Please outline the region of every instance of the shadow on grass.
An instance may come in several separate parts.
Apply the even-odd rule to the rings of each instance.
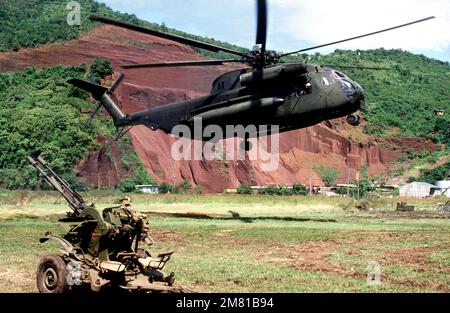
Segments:
[[[239,213],[232,211],[228,211],[232,216],[221,214],[209,214],[189,212],[187,213],[176,213],[154,212],[145,212],[145,214],[155,216],[171,217],[180,218],[202,219],[207,220],[237,220],[241,221],[245,223],[252,223],[256,221],[263,221],[270,220],[274,221],[297,222],[338,222],[334,219],[318,219],[312,218],[290,217],[264,216],[250,217],[242,217]]]

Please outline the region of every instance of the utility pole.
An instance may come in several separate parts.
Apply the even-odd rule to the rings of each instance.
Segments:
[[[360,198],[360,190],[359,177],[359,173],[358,171],[356,175],[357,185],[357,200],[361,199]]]
[[[346,163],[347,175],[347,197],[350,197],[350,175],[348,162]]]

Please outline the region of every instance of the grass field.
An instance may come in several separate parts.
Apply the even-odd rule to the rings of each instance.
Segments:
[[[394,210],[398,199],[378,200],[371,203],[372,211],[360,212],[345,198],[289,197],[272,197],[225,195],[179,195],[153,196],[137,195],[132,198],[136,208],[148,213],[153,236],[158,242],[156,250],[177,250],[166,269],[177,273],[179,283],[196,291],[213,292],[450,292],[450,215],[436,213],[435,207],[440,200],[409,200],[408,203],[416,205],[416,213],[401,213]],[[55,250],[56,246],[39,244],[38,240],[46,231],[62,232],[56,220],[68,210],[64,201],[56,193],[42,192],[18,192],[0,191],[0,292],[35,292],[35,269],[41,256]],[[366,282],[368,261],[377,261],[381,264],[382,282],[381,286],[368,286]],[[86,199],[93,199],[99,208],[107,207],[119,198],[119,194],[104,192],[84,195]]]

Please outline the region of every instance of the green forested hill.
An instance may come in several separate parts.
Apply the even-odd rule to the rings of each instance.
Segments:
[[[66,7],[69,1],[55,0],[22,0],[18,1],[8,0],[0,0],[0,51],[15,50],[24,47],[33,47],[38,45],[61,40],[68,40],[76,38],[82,33],[95,27],[93,23],[86,19],[89,13],[94,14],[111,14],[112,11],[105,6],[89,0],[79,0],[82,11],[81,26],[69,26],[67,23],[67,18],[69,11]]]

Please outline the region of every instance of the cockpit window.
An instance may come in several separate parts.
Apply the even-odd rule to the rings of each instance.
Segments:
[[[336,81],[335,77],[334,76],[332,71],[330,70],[325,70],[322,79],[323,86],[324,85],[326,86],[334,84]]]
[[[348,77],[344,74],[340,72],[336,71],[333,72],[333,73],[337,80],[338,79],[348,79]]]

